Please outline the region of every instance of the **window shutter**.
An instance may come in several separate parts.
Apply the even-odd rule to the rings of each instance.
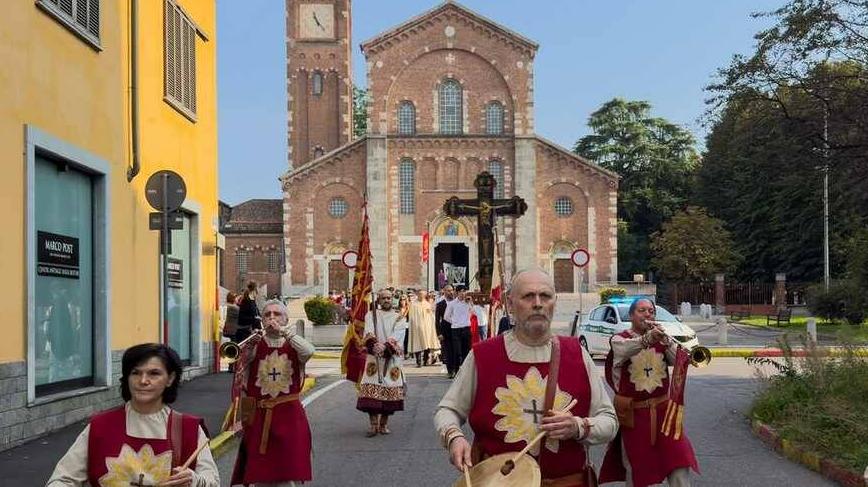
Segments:
[[[164,55],[165,83],[164,91],[167,99],[178,109],[188,115],[195,115],[197,107],[196,96],[196,44],[197,32],[194,24],[172,0],[164,0],[164,23],[165,51]]]
[[[91,34],[99,38],[100,18],[100,0],[89,0],[87,31],[88,30]]]
[[[54,3],[60,7],[61,11],[71,16],[73,15],[73,5],[72,0],[60,0],[59,3],[55,1]]]

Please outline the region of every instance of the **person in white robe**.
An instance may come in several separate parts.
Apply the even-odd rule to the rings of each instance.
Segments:
[[[379,434],[389,434],[388,419],[394,412],[403,410],[405,381],[402,365],[404,354],[402,346],[407,327],[406,316],[395,311],[392,306],[393,293],[389,290],[381,290],[377,296],[378,309],[369,312],[366,316],[363,343],[367,351],[365,367],[359,385],[357,409],[369,414],[370,427],[367,433],[369,437]]]
[[[432,356],[434,351],[440,348],[434,321],[434,310],[431,302],[427,299],[428,295],[427,290],[419,290],[417,293],[418,299],[411,303],[409,313],[409,338],[408,353],[415,357],[417,367],[432,364]]]

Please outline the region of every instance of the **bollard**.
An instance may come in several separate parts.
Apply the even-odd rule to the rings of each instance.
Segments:
[[[817,342],[817,335],[816,318],[808,318],[807,323],[807,330],[808,338],[810,342],[816,344]]]
[[[303,338],[305,337],[305,323],[303,319],[298,319],[295,324],[296,330],[296,334]]]
[[[717,321],[718,333],[718,345],[728,345],[728,325],[727,321],[724,317],[720,317],[715,321]]]

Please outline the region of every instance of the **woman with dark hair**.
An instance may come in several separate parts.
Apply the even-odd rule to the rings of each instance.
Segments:
[[[126,403],[122,406],[96,414],[57,465],[46,486],[76,486],[151,485],[187,487],[218,487],[220,483],[218,470],[208,447],[204,447],[186,468],[184,464],[208,438],[201,418],[177,412],[168,407],[176,399],[182,371],[181,359],[173,349],[162,344],[149,343],[133,346],[125,351],[122,360],[121,394]]]
[[[239,305],[238,322],[237,330],[235,334],[234,341],[238,343],[250,336],[254,330],[261,329],[261,316],[256,302],[257,294],[257,283],[254,281],[249,281],[243,294]]]

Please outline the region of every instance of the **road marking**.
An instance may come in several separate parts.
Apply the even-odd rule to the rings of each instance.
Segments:
[[[345,379],[340,379],[329,385],[305,397],[302,401],[302,406],[306,408],[308,405],[318,398],[332,389],[340,385],[345,382],[349,382]]]

